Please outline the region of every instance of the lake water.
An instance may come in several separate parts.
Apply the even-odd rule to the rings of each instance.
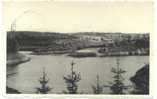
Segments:
[[[35,93],[36,91],[36,87],[39,87],[40,85],[38,81],[38,80],[42,75],[42,71],[44,66],[45,67],[47,75],[50,80],[48,84],[51,88],[53,88],[50,93],[60,93],[64,90],[66,90],[66,85],[64,80],[63,79],[63,75],[66,75],[70,73],[71,65],[69,64],[73,61],[72,60],[76,63],[74,66],[74,70],[81,73],[81,79],[79,83],[79,86],[78,91],[81,92],[88,93],[92,93],[92,90],[91,85],[94,85],[96,82],[96,75],[98,74],[100,77],[100,83],[104,85],[108,85],[109,82],[112,82],[113,78],[112,80],[113,75],[110,71],[112,67],[116,67],[116,61],[118,57],[120,60],[120,67],[127,71],[123,76],[126,80],[124,81],[126,85],[130,85],[132,84],[129,79],[136,73],[136,71],[144,66],[144,64],[149,62],[149,56],[133,56],[113,57],[95,57],[89,58],[91,57],[85,58],[76,58],[68,57],[65,55],[31,55],[25,52],[21,52],[26,55],[32,59],[28,62],[24,63],[17,66],[11,67],[7,67],[7,73],[10,74],[14,74],[7,77],[7,85],[12,88],[14,88],[18,90],[23,93]],[[110,93],[110,92],[109,88],[104,88],[104,93]]]

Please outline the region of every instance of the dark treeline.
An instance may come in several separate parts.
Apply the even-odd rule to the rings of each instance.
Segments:
[[[9,45],[8,44],[8,50],[12,50],[10,49],[15,50],[9,47],[10,46],[14,46],[17,43],[19,44],[19,49],[22,50],[32,50],[36,48],[48,48],[48,47],[52,48],[54,46],[55,46],[54,48],[57,47],[58,40],[63,40],[68,39],[70,40],[76,38],[72,36],[70,36],[67,34],[56,33],[44,32],[45,33],[41,32],[34,32],[28,31],[30,32],[26,31],[28,32],[24,31],[15,31],[17,32],[12,33],[14,32],[8,32],[7,35],[8,33],[7,38],[8,38],[7,40]],[[12,36],[13,34],[14,36],[13,38],[15,39],[10,39]],[[10,40],[13,40],[13,42],[10,42]],[[16,43],[15,42],[16,39]]]
[[[118,41],[114,44],[116,44],[116,46],[118,46],[124,49],[129,50],[134,50],[144,48],[144,49],[148,49],[149,51],[149,36],[144,36],[140,38],[139,37],[137,38],[131,39],[131,37],[129,36],[125,39],[120,40],[122,41]]]
[[[89,44],[93,43],[94,44],[93,42],[86,39],[80,39],[88,34],[88,36],[100,36],[111,39],[115,42],[111,43],[107,43],[106,41],[102,41],[104,44],[100,46],[100,45],[96,47],[104,47],[109,49],[107,50],[112,52],[112,49],[116,50],[116,49],[120,48],[121,51],[134,51],[138,49],[147,53],[149,53],[149,34],[127,34],[121,33],[121,37],[119,37],[119,34],[113,33],[114,34],[108,33],[84,33],[69,34],[48,32],[42,32],[24,31],[19,31],[9,32],[11,31],[7,32],[7,52],[15,52],[19,49],[20,50],[27,50],[33,51],[37,49],[56,50],[77,50],[82,48],[93,47]],[[103,50],[98,51],[104,53],[104,50]]]

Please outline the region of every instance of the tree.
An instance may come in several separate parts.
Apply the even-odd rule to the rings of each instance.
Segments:
[[[15,36],[14,35],[16,34],[12,34],[15,32],[9,32],[11,33],[7,33],[7,53],[17,53],[19,49],[19,45],[17,41]]]
[[[74,94],[77,94],[78,85],[77,84],[81,79],[80,73],[76,73],[74,70],[74,64],[75,64],[72,60],[71,67],[71,74],[68,75],[63,77],[63,78],[65,81],[67,85],[67,90],[69,91],[64,93]]]
[[[93,93],[96,94],[102,94],[103,92],[103,87],[104,86],[100,85],[99,75],[97,75],[96,78],[96,85],[92,85]]]
[[[37,93],[43,94],[47,94],[51,89],[48,85],[47,87],[47,83],[49,82],[49,79],[46,78],[47,73],[46,75],[45,71],[45,67],[43,70],[43,75],[39,80],[39,81],[41,85],[42,86],[37,88]]]
[[[124,82],[124,79],[122,75],[122,73],[123,75],[126,71],[120,68],[119,65],[119,59],[117,59],[117,67],[116,68],[112,68],[111,71],[114,75],[113,78],[114,78],[113,82],[109,83],[111,84],[106,86],[106,85],[103,87],[109,87],[111,90],[113,95],[114,94],[124,94],[124,90],[128,89],[130,87],[125,85],[124,86],[123,80]]]

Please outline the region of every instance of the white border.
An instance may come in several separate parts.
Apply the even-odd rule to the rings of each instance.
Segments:
[[[150,94],[148,95],[72,95],[54,94],[49,94],[43,95],[39,94],[6,94],[6,90],[5,92],[6,86],[6,33],[4,29],[3,22],[3,15],[2,2],[0,2],[0,67],[1,65],[0,74],[0,92],[2,92],[0,96],[0,99],[6,98],[13,99],[33,99],[40,99],[38,98],[45,99],[51,99],[49,98],[56,99],[64,99],[62,98],[69,99],[103,99],[152,99],[154,95],[154,99],[157,98],[157,94],[154,93],[157,92],[157,81],[156,77],[157,73],[155,70],[157,70],[157,61],[155,59],[157,55],[157,48],[155,38],[157,37],[156,30],[154,33],[150,33]],[[155,8],[157,9],[157,4],[155,4]],[[157,13],[155,13],[155,17],[157,17]],[[155,18],[153,21],[157,22],[157,21]],[[91,1],[89,0],[88,0],[86,1]],[[147,1],[149,0],[145,0]]]

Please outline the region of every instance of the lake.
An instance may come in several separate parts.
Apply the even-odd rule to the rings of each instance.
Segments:
[[[28,62],[24,63],[17,66],[7,67],[7,74],[12,74],[7,77],[7,85],[12,88],[14,88],[18,90],[23,93],[31,94],[36,92],[36,87],[40,87],[40,83],[38,81],[39,79],[42,75],[43,68],[47,69],[46,70],[47,76],[50,80],[48,84],[51,88],[53,88],[50,93],[62,93],[63,90],[66,90],[66,84],[64,80],[63,81],[63,76],[68,74],[70,73],[71,65],[70,65],[73,60],[76,64],[74,66],[74,70],[81,74],[81,79],[79,83],[77,84],[79,85],[78,90],[79,92],[83,92],[88,94],[92,94],[92,90],[91,86],[96,84],[96,75],[99,75],[100,79],[100,84],[107,85],[112,81],[113,74],[111,73],[111,69],[112,67],[116,67],[116,61],[118,57],[120,60],[120,67],[125,70],[128,71],[122,76],[125,78],[124,82],[127,86],[132,84],[129,79],[135,74],[137,70],[143,67],[145,63],[149,63],[149,56],[133,56],[113,57],[93,57],[79,58],[75,58],[69,57],[64,54],[65,55],[30,55],[29,53],[25,52],[20,52],[31,58],[32,59]],[[109,88],[104,88],[104,93],[108,94],[110,92]],[[129,89],[126,93],[130,91]]]

